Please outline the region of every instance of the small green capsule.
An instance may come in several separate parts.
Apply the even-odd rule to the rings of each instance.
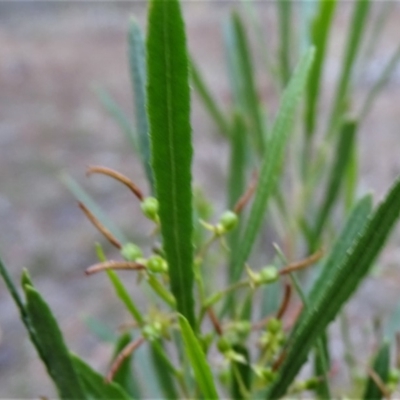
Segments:
[[[279,276],[279,274],[277,268],[273,266],[265,266],[260,272],[258,278],[258,284],[267,284],[272,283],[278,280]]]
[[[135,261],[143,256],[142,250],[136,245],[132,243],[126,243],[122,248],[120,253],[123,258],[128,261]]]
[[[157,255],[153,255],[148,259],[146,264],[147,268],[150,272],[157,273],[166,273],[168,270],[168,266],[166,261],[162,257]]]
[[[141,208],[145,216],[154,221],[158,220],[158,216],[159,204],[157,199],[153,197],[148,197],[143,200],[141,204]]]
[[[267,323],[267,331],[271,332],[272,334],[276,334],[282,330],[282,322],[276,318],[271,318]]]
[[[223,336],[219,338],[216,344],[218,349],[221,353],[225,353],[231,349],[231,343]]]
[[[232,230],[237,226],[238,222],[238,215],[235,213],[231,211],[225,211],[222,215],[219,220],[219,223],[223,228],[225,232],[228,232]]]

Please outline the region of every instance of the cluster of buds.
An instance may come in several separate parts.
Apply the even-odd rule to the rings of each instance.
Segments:
[[[128,243],[122,247],[121,252],[122,257],[127,261],[135,262],[144,266],[147,271],[154,273],[168,273],[168,265],[165,259],[158,255],[153,255],[148,258],[147,259],[143,258],[143,253],[141,249],[136,245],[132,243]]]
[[[282,321],[276,318],[272,318],[267,322],[265,332],[262,333],[259,339],[259,344],[262,350],[264,355],[263,360],[267,362],[272,362],[274,358],[278,355],[286,339],[285,334],[283,330],[283,326]]]

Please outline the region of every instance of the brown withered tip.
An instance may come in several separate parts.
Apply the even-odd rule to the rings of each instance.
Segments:
[[[115,179],[123,184],[129,188],[139,200],[143,202],[144,196],[142,192],[137,185],[135,185],[131,179],[115,170],[107,167],[101,166],[88,166],[86,173],[86,176],[90,177],[89,176],[95,173],[106,175],[111,177]]]
[[[120,367],[123,361],[137,349],[145,340],[143,337],[140,337],[131,342],[122,349],[122,350],[116,357],[110,368],[109,372],[105,378],[105,382],[109,384],[110,383],[111,383],[116,373]]]
[[[85,272],[86,275],[90,275],[101,271],[110,270],[108,269],[117,270],[143,270],[147,268],[142,264],[134,262],[124,261],[117,261],[109,260],[111,261],[107,261],[95,264],[86,269]]]
[[[119,249],[123,248],[121,244],[109,230],[97,219],[94,215],[83,203],[79,202],[78,201],[78,205],[83,212],[90,221],[109,242],[117,248]]]

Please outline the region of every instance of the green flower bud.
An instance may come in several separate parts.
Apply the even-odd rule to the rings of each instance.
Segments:
[[[276,334],[282,330],[282,322],[279,320],[275,318],[271,318],[267,323],[267,331],[271,332],[271,334]]]
[[[141,208],[145,216],[154,221],[158,220],[158,216],[159,204],[157,199],[153,197],[148,197],[143,200],[141,204]]]
[[[128,261],[135,261],[139,258],[142,257],[142,250],[136,245],[132,243],[125,244],[122,248],[120,253],[123,258]]]
[[[156,321],[156,322],[149,324],[145,325],[142,331],[143,337],[149,341],[153,341],[159,339],[161,336],[162,330],[162,326],[160,322]]]
[[[164,273],[168,271],[168,266],[166,260],[162,258],[163,257],[157,255],[153,255],[147,260],[146,265],[148,270],[154,273]]]
[[[218,349],[221,353],[225,353],[231,349],[231,343],[223,336],[219,338],[216,344]]]
[[[238,215],[235,213],[231,211],[225,211],[220,218],[219,223],[223,228],[225,232],[228,232],[232,230],[237,226],[238,222]]]
[[[279,276],[279,274],[277,268],[273,266],[266,266],[259,272],[258,277],[258,284],[267,284],[272,283],[278,280]]]

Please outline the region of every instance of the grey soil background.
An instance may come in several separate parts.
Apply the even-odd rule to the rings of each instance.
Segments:
[[[131,88],[128,72],[127,45],[128,18],[133,14],[144,28],[147,5],[143,2],[0,2],[0,253],[17,281],[23,266],[29,269],[36,284],[55,311],[70,348],[104,373],[113,348],[97,340],[84,321],[90,315],[115,329],[129,318],[122,310],[105,276],[84,277],[83,269],[96,261],[93,242],[103,240],[82,215],[73,197],[58,179],[61,171],[67,171],[90,191],[111,218],[136,242],[143,244],[151,228],[141,215],[136,201],[125,188],[104,177],[85,178],[86,167],[91,164],[100,164],[122,171],[147,190],[140,164],[112,119],[102,108],[93,90],[96,85],[108,89],[129,115],[133,115]],[[397,70],[360,130],[361,178],[360,191],[373,190],[377,201],[400,171],[400,69]],[[33,398],[55,396],[54,389],[28,340],[15,308],[4,286],[0,282],[0,398]],[[230,94],[222,47],[222,23],[233,6],[241,6],[235,1],[188,1],[183,3],[190,49],[214,94],[225,107],[229,104]],[[363,286],[349,306],[350,316],[357,325],[351,333],[359,355],[366,354],[363,332],[373,329],[371,321],[376,316],[385,318],[400,300],[400,232],[398,228],[380,260],[382,269]],[[195,145],[194,180],[214,202],[216,210],[223,210],[228,149],[194,94],[192,115],[193,133]],[[382,40],[371,62],[360,67],[356,80],[355,111],[400,40],[400,4],[395,4]],[[352,3],[340,2],[325,78],[325,99],[330,100],[332,83],[339,72],[339,61]],[[273,2],[257,2],[257,10],[262,20],[267,42],[276,51],[276,10]],[[255,59],[260,84],[259,92],[272,112],[277,109],[278,99],[260,60]],[[125,279],[134,291],[136,279],[130,274],[124,274]],[[335,359],[340,361],[342,349],[336,341]],[[116,255],[113,249],[106,245],[108,256]],[[346,382],[340,371],[337,375],[338,382]],[[375,14],[378,6],[377,1],[372,9]]]

